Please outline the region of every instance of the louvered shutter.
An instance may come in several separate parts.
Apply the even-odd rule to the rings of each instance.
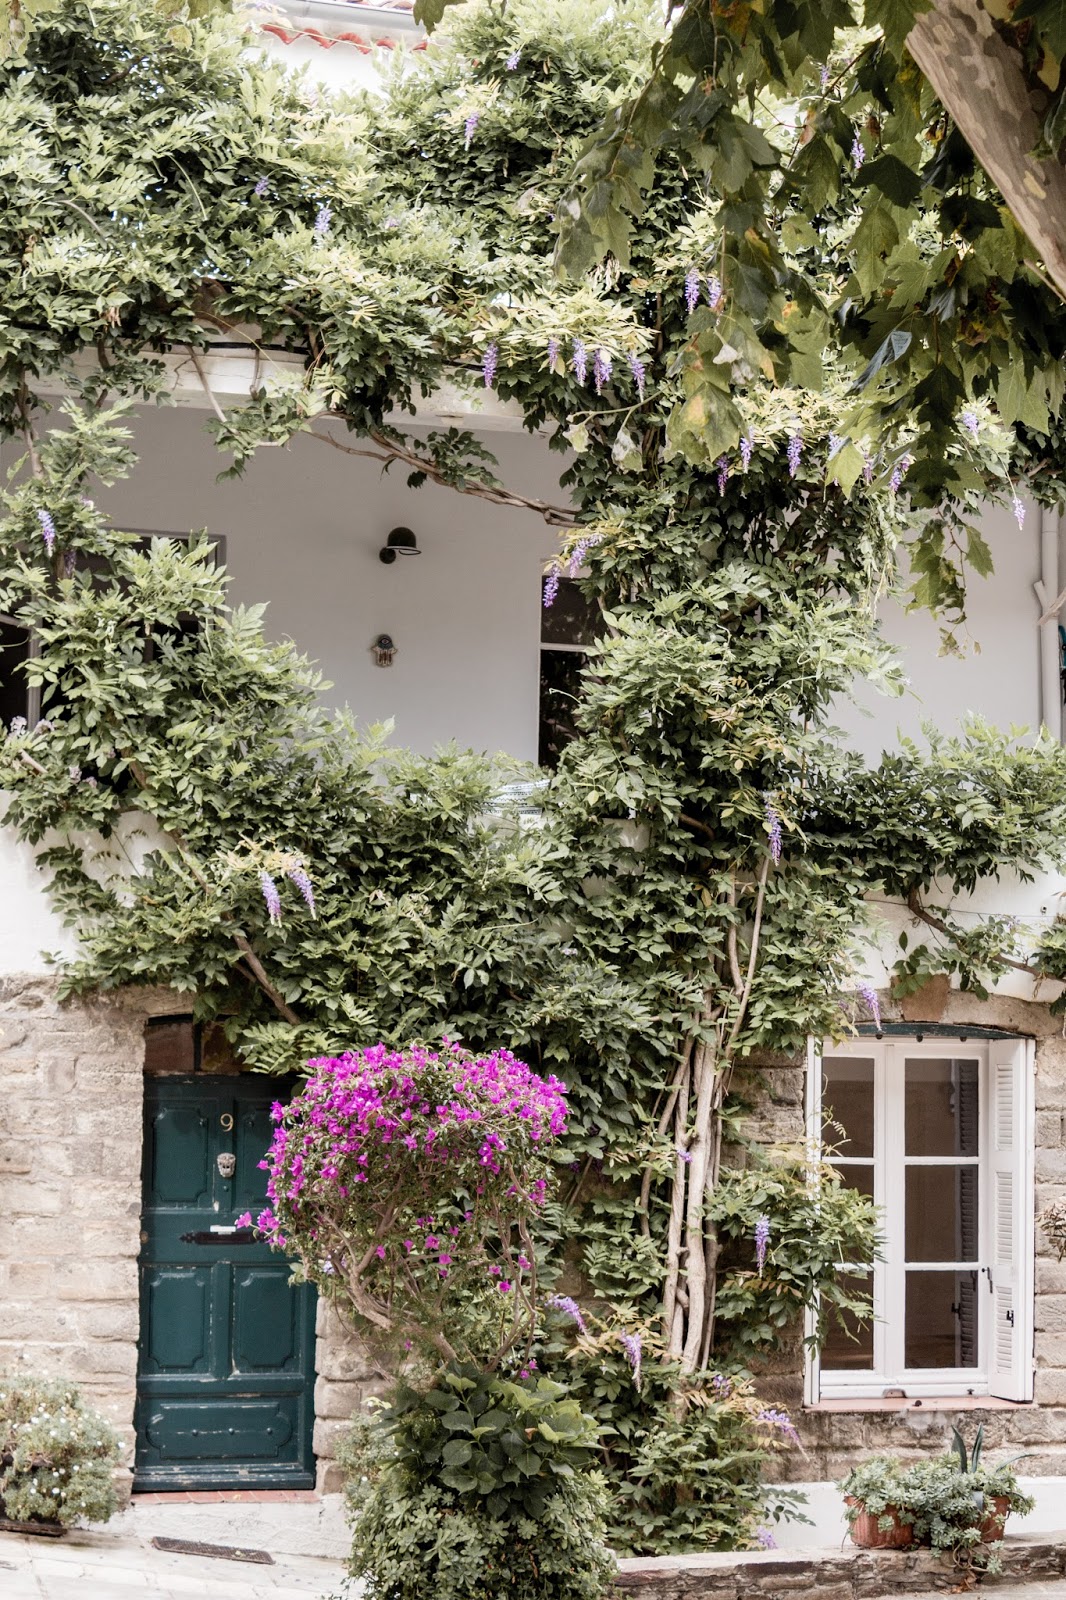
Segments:
[[[989,1337],[989,1387],[990,1395],[1019,1402],[1033,1398],[1033,1259],[1034,1237],[1033,1155],[1034,1133],[1033,1090],[1033,1047],[1030,1043],[995,1039],[990,1046],[989,1214],[990,1218],[989,1261],[991,1272],[991,1325]]]

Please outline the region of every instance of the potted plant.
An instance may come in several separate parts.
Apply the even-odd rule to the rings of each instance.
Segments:
[[[0,1524],[26,1532],[60,1533],[78,1521],[105,1522],[117,1508],[113,1475],[119,1460],[119,1440],[102,1416],[85,1406],[75,1385],[66,1382],[0,1375]]]
[[[914,1541],[914,1514],[909,1504],[905,1467],[897,1461],[879,1456],[851,1472],[840,1486],[844,1495],[847,1521],[853,1542],[863,1548],[905,1548]]]

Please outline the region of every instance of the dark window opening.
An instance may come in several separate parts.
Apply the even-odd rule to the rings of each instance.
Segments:
[[[8,618],[0,618],[0,720],[5,728],[10,728],[13,719],[20,717],[29,721],[31,714],[31,692],[25,669],[31,650],[30,631]]]
[[[538,764],[554,771],[566,745],[578,736],[575,715],[581,692],[581,675],[588,659],[587,648],[602,633],[602,620],[596,603],[585,596],[576,580],[565,578],[559,580],[557,592],[552,606],[545,609],[542,602],[538,744]]]

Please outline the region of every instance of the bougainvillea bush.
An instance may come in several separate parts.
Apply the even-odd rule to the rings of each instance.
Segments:
[[[386,1340],[433,1351],[447,1360],[475,1356],[495,1364],[518,1344],[531,1345],[536,1287],[536,1257],[531,1228],[544,1204],[552,1171],[551,1148],[567,1125],[565,1087],[556,1077],[540,1077],[506,1049],[479,1055],[453,1045],[393,1051],[382,1044],[309,1063],[310,1078],[288,1106],[274,1105],[275,1134],[267,1157],[269,1206],[258,1218],[258,1228],[272,1243],[297,1255],[307,1276],[331,1297],[345,1300],[358,1319]]]
[[[17,1522],[44,1521],[70,1526],[80,1521],[106,1522],[117,1508],[113,1474],[119,1460],[119,1440],[101,1415],[86,1407],[77,1388],[69,1383],[0,1374],[0,1515]]]

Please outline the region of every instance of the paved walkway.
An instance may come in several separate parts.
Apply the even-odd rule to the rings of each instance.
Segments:
[[[357,1600],[358,1588],[347,1580],[343,1561],[337,1558],[345,1540],[339,1504],[331,1505],[328,1501],[312,1506],[241,1504],[146,1507],[143,1501],[102,1528],[72,1531],[63,1540],[0,1532],[0,1597],[4,1600],[197,1600],[208,1595],[214,1600]],[[159,1551],[150,1542],[156,1534],[208,1543],[266,1550],[273,1558],[273,1566]]]

